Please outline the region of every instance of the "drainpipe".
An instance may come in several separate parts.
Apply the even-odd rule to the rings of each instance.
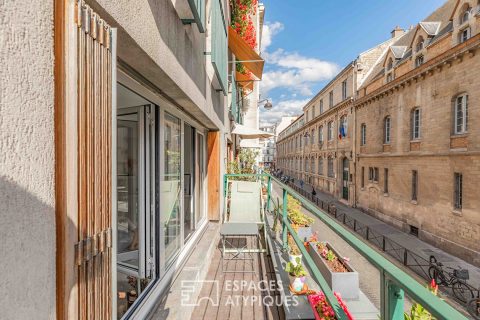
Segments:
[[[355,60],[353,66],[353,82],[352,91],[353,89],[352,95],[353,99],[352,116],[353,120],[352,141],[352,157],[353,167],[352,178],[353,176],[352,183],[352,197],[351,204],[352,202],[352,207],[356,207],[357,199],[357,194],[356,190],[357,186],[356,180],[357,176],[356,171],[357,173],[356,151],[356,147],[357,137],[356,139],[357,132],[356,109],[356,103],[357,96],[356,98],[357,86],[357,60]]]

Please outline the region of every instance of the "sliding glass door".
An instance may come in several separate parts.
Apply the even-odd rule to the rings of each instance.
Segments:
[[[163,121],[162,125],[164,134],[163,145],[163,170],[160,181],[160,214],[163,231],[164,254],[167,267],[179,251],[182,243],[181,238],[181,216],[180,212],[181,200],[181,172],[182,158],[181,139],[182,135],[181,124],[181,120],[168,112],[164,112]]]

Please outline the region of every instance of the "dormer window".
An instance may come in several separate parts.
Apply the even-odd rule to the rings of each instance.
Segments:
[[[471,8],[470,8],[467,3],[464,7],[460,16],[460,24],[462,24],[468,21],[470,17]]]
[[[470,38],[471,34],[471,29],[468,27],[460,31],[459,36],[459,43],[462,43],[466,41]]]
[[[424,56],[422,55],[418,55],[415,60],[415,67],[418,67],[424,63]]]
[[[386,80],[388,84],[390,82],[393,81],[393,73],[389,73],[388,75],[387,73],[387,77]]]
[[[392,69],[393,67],[393,59],[391,58],[389,58],[387,66],[387,69],[388,71]]]
[[[417,41],[416,48],[416,52],[417,52],[421,51],[424,47],[424,38],[421,36],[420,36]]]

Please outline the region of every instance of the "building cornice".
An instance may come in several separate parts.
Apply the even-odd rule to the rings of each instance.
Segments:
[[[393,92],[394,91],[404,87],[414,81],[422,80],[426,75],[434,72],[438,69],[440,70],[445,66],[451,66],[455,59],[462,59],[463,55],[467,53],[474,55],[480,44],[480,34],[478,34],[463,43],[457,45],[437,56],[429,60],[420,66],[414,69],[384,85],[363,97],[360,98],[355,101],[355,107],[360,108]]]
[[[288,135],[284,137],[276,143],[279,143],[303,130],[309,129],[320,121],[328,117],[332,114],[336,112],[340,109],[351,104],[355,101],[353,97],[349,97],[330,108],[316,117],[311,121],[310,121],[303,126],[292,132]],[[284,129],[285,131],[288,127]]]

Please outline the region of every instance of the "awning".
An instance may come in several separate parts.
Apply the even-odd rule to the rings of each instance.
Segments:
[[[269,138],[273,136],[273,134],[272,133],[268,133],[258,129],[248,127],[243,125],[237,124],[235,124],[235,127],[231,133],[239,136],[243,139]]]
[[[253,91],[254,87],[254,80],[250,79],[248,76],[238,72],[236,72],[235,80],[237,81],[238,85],[251,91]]]
[[[243,148],[255,148],[260,149],[264,147],[261,145],[255,140],[245,139],[247,140],[241,140],[240,143],[240,147]]]
[[[229,26],[228,33],[228,47],[239,61],[259,79],[261,79],[263,71],[264,64],[264,60],[243,40],[231,26]]]

